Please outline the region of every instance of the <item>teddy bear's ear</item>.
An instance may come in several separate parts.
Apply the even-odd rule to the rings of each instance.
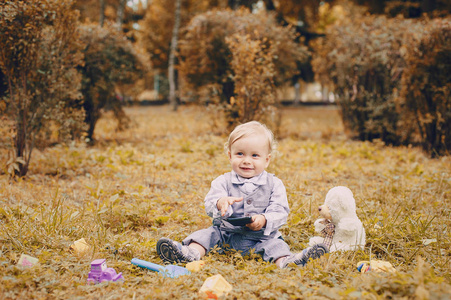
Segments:
[[[329,210],[333,211],[333,210],[337,211],[345,209],[346,207],[343,202],[342,200],[342,196],[339,192],[339,190],[337,190],[332,189],[326,196],[325,202],[326,204],[329,208]]]
[[[342,186],[338,186],[329,190],[326,196],[325,203],[329,207],[332,218],[334,222],[337,222],[344,217],[347,217],[355,215],[356,208],[355,204],[355,200],[351,191],[349,188]]]

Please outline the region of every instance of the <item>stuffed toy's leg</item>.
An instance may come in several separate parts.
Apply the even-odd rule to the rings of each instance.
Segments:
[[[309,246],[313,246],[317,244],[320,244],[324,242],[324,238],[319,236],[316,236],[309,239]]]
[[[312,237],[309,241],[309,246],[312,246],[316,244],[320,244],[322,243],[327,246],[328,249],[331,250],[332,242],[335,231],[335,226],[334,224],[329,222],[321,231],[322,237]]]

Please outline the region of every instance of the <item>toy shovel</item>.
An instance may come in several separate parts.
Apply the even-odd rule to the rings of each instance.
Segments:
[[[161,275],[165,277],[173,278],[177,278],[178,276],[191,274],[191,272],[187,269],[183,267],[174,265],[170,265],[166,266],[160,265],[146,261],[135,258],[131,259],[131,263],[140,267],[143,268],[158,272]]]

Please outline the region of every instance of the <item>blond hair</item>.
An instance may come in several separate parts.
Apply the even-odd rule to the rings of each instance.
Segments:
[[[247,137],[251,135],[260,134],[264,135],[267,139],[268,143],[268,152],[269,154],[273,153],[276,149],[276,142],[273,134],[271,130],[265,125],[257,121],[251,121],[246,123],[236,126],[234,130],[230,134],[227,141],[224,146],[225,151],[228,152],[231,150],[231,146],[237,141],[242,138]]]

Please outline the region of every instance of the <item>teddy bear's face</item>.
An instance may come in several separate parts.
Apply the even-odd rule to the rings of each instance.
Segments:
[[[332,220],[332,217],[330,213],[329,207],[325,204],[319,206],[319,213],[321,217],[330,220]]]
[[[342,218],[349,217],[356,217],[356,209],[355,200],[351,191],[349,188],[342,186],[338,186],[329,190],[326,196],[324,204],[328,206],[331,217],[331,222],[338,223]]]

